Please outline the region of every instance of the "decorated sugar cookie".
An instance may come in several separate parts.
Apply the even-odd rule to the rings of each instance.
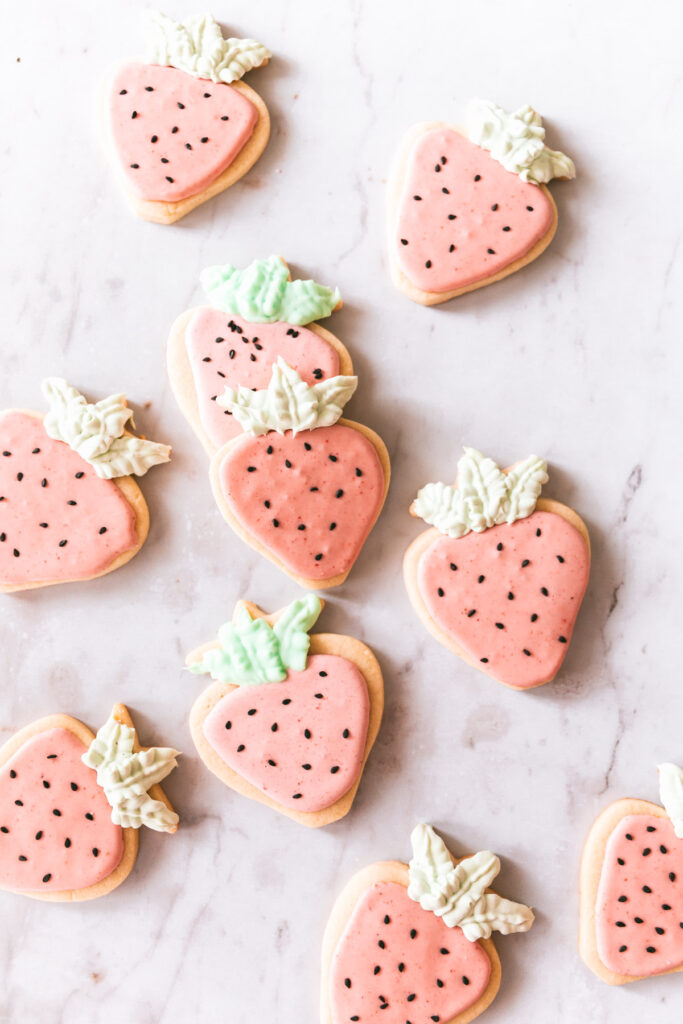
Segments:
[[[140,550],[149,530],[149,514],[142,493],[131,476],[142,476],[154,465],[169,461],[170,447],[131,435],[126,428],[134,416],[121,393],[91,404],[62,378],[48,378],[41,385],[50,410],[45,414],[16,409],[0,412],[0,591],[8,592],[72,581],[92,579],[121,567]]]
[[[500,962],[491,935],[494,930],[504,934],[529,931],[535,917],[530,908],[502,898],[488,888],[500,871],[500,860],[487,850],[457,861],[429,825],[417,825],[411,836],[413,855],[409,865],[395,861],[375,863],[356,874],[342,892],[333,909],[323,940],[321,1024],[347,1024],[351,1021],[380,1024],[387,1020],[417,1024],[466,1024],[484,1012],[496,996],[501,980]]]
[[[85,725],[68,715],[57,714],[38,720],[17,733],[0,750],[0,888],[38,899],[52,901],[83,901],[105,895],[123,882],[132,869],[138,852],[138,833],[142,825],[159,832],[175,833],[179,820],[160,784],[176,765],[178,752],[170,748],[140,748],[134,726],[127,709],[119,703],[95,737]]]
[[[383,682],[380,668],[371,650],[355,638],[331,634],[309,634],[324,605],[316,595],[309,594],[269,617],[253,604],[238,601],[232,621],[221,627],[216,640],[191,653],[186,660],[191,672],[210,675],[215,682],[198,698],[191,712],[191,733],[200,755],[210,770],[235,791],[256,800],[305,825],[315,828],[340,819],[351,809],[365,764],[377,735],[383,711]]]
[[[589,577],[590,547],[587,528],[575,511],[557,501],[539,498],[541,487],[548,480],[546,463],[533,455],[505,471],[477,450],[465,447],[455,486],[432,482],[421,489],[410,511],[432,527],[414,540],[404,556],[404,577],[412,604],[428,630],[444,645],[470,664],[510,687],[523,690],[553,680],[565,657]]]
[[[409,132],[401,149],[390,189],[390,259],[394,284],[416,302],[431,306],[501,279],[536,259],[551,242],[557,227],[557,208],[545,184],[553,178],[575,178],[575,166],[568,157],[545,146],[545,130],[540,116],[528,105],[510,114],[489,101],[476,100],[470,104],[465,132],[451,124],[435,122],[420,123]]]
[[[272,367],[272,376],[267,389],[254,391],[247,387],[227,388],[215,401],[237,419],[246,433],[225,444],[212,459],[210,472],[213,491],[221,512],[236,533],[300,584],[314,589],[340,585],[346,578],[382,508],[389,485],[390,465],[386,448],[380,437],[365,426],[340,418],[343,407],[356,389],[357,377],[340,375],[307,384],[280,355]]]
[[[291,281],[286,263],[277,256],[256,260],[242,271],[229,264],[206,269],[200,277],[209,304],[181,313],[172,327],[168,348],[168,368],[174,393],[181,408],[209,455],[242,432],[242,427],[231,411],[217,403],[226,388],[267,388],[274,363],[280,356],[310,385],[333,376],[352,374],[352,363],[346,349],[336,337],[312,321],[326,317],[341,306],[339,291],[305,280]]]
[[[659,764],[660,806],[645,800],[623,799],[609,805],[599,816],[592,827],[584,849],[581,866],[580,921],[579,949],[582,957],[591,970],[607,983],[616,985],[683,970],[683,770],[673,763]]]
[[[132,209],[140,217],[163,225],[172,223],[232,185],[248,171],[259,158],[268,141],[270,126],[268,111],[261,97],[241,80],[246,73],[267,63],[271,55],[264,46],[252,39],[224,38],[219,25],[210,14],[195,15],[180,23],[158,13],[152,16],[153,37],[146,60],[129,62],[117,69],[107,87],[108,144]]]

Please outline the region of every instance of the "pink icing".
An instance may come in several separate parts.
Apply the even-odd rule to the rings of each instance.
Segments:
[[[273,364],[280,355],[309,384],[339,374],[339,357],[334,348],[312,330],[282,322],[270,324],[252,324],[245,320],[207,307],[196,310],[187,328],[186,344],[194,379],[202,425],[213,444],[218,448],[242,432],[239,422],[226,410],[216,403],[215,398],[223,393],[226,386],[236,388],[240,386],[266,390],[270,381]]]
[[[56,728],[36,735],[26,742],[0,769],[0,881],[3,887],[23,891],[55,892],[85,888],[109,876],[120,863],[123,855],[123,830],[111,822],[111,809],[103,791],[97,784],[95,771],[85,766],[81,759],[87,747],[68,729]]]
[[[7,585],[87,578],[104,570],[120,555],[137,544],[134,510],[115,483],[98,478],[91,466],[65,443],[51,439],[46,433],[41,419],[21,412],[0,413],[0,583]]]
[[[666,818],[653,815],[629,815],[621,820],[607,841],[598,891],[596,909],[596,937],[599,957],[608,969],[626,976],[653,975],[683,965],[683,840],[677,838],[671,822]]]
[[[461,929],[447,927],[440,918],[409,898],[405,887],[397,883],[383,882],[372,885],[360,898],[333,955],[329,991],[333,1024],[346,1024],[354,1019],[366,1024],[384,1024],[387,1020],[398,1023],[426,1024],[450,1021],[475,1003],[487,988],[491,970],[490,960],[480,944],[466,939]]]
[[[284,682],[236,688],[220,700],[204,721],[204,733],[209,742],[226,764],[268,796],[285,806],[303,812],[315,812],[331,806],[353,786],[361,772],[369,717],[369,698],[365,679],[356,666],[345,658],[332,655],[312,655],[303,672],[290,670]]]
[[[374,445],[357,430],[340,423],[293,435],[272,432],[260,437],[244,436],[237,440],[220,465],[220,484],[227,504],[245,529],[278,557],[291,572],[312,579],[330,578],[349,569],[358,555],[382,504],[384,492],[384,473]]]
[[[537,511],[526,518],[456,539],[441,536],[425,550],[418,564],[418,588],[430,614],[439,627],[458,644],[490,674],[502,682],[519,687],[531,687],[554,678],[566,654],[589,576],[589,553],[580,532],[559,514]]]
[[[212,182],[231,164],[253,133],[259,115],[253,104],[237,90],[228,85],[194,77],[175,68],[131,62],[116,73],[110,96],[109,109],[114,144],[127,181],[137,196],[144,200],[177,201],[200,192]]]
[[[414,286],[428,292],[446,292],[470,285],[495,274],[528,252],[549,229],[553,218],[553,205],[540,187],[522,181],[518,175],[508,171],[486,151],[452,129],[443,127],[432,130],[420,136],[411,153],[400,202],[395,238],[399,268]]]

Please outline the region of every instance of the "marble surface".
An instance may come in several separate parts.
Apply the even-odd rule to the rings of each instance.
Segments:
[[[167,788],[183,819],[175,838],[146,834],[130,880],[105,900],[82,905],[47,905],[0,893],[0,1020],[96,1024],[276,1021],[283,1024],[317,1021],[320,938],[333,897],[354,870],[376,859],[408,857],[410,828],[421,818],[441,828],[457,853],[489,846],[504,860],[499,890],[538,908],[532,933],[499,939],[504,982],[486,1024],[630,1024],[646,1017],[661,1024],[681,1021],[683,974],[611,990],[587,971],[576,953],[578,864],[584,837],[596,813],[624,794],[657,799],[656,762],[683,759],[679,655],[680,558],[681,174],[680,14],[672,4],[582,0],[543,12],[529,0],[472,4],[234,0],[213,10],[231,31],[267,42],[276,58],[248,78],[271,108],[274,135],[263,158],[243,182],[170,229],[136,221],[124,206],[100,150],[94,108],[98,81],[105,66],[141,51],[143,5],[132,2],[6,0],[1,47],[0,278],[3,283],[2,406],[40,407],[40,377],[59,373],[93,396],[127,389],[141,430],[174,446],[173,463],[153,470],[143,484],[153,520],[148,544],[130,566],[99,581],[1,598],[1,738],[35,718],[62,709],[97,727],[117,699],[129,704],[146,743],[173,743],[186,753]],[[327,323],[351,350],[361,381],[348,412],[383,435],[392,453],[394,476],[386,509],[348,582],[330,596],[321,627],[358,636],[374,648],[385,671],[387,714],[353,810],[343,822],[313,833],[225,789],[200,763],[190,740],[186,715],[203,682],[182,671],[184,652],[211,635],[241,595],[274,610],[296,595],[289,581],[235,538],[212,504],[202,450],[174,404],[164,369],[166,336],[173,317],[201,299],[196,280],[205,264],[243,262],[272,251],[286,256],[297,273],[340,286],[346,305]],[[406,508],[422,482],[452,475],[462,442],[474,443],[505,464],[532,451],[548,456],[552,475],[544,493],[575,506],[589,523],[595,553],[590,587],[566,664],[556,682],[533,693],[517,694],[467,668],[426,635],[409,606],[401,580],[402,551],[419,530]],[[531,269],[432,311],[413,304],[390,287],[383,244],[386,176],[403,130],[419,119],[458,119],[471,95],[487,95],[510,108],[529,101],[546,116],[551,143],[574,157],[580,177],[554,186],[561,222],[553,246]],[[167,12],[180,17],[190,4],[167,0]]]

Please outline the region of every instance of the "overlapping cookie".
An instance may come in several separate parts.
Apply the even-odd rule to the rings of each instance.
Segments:
[[[683,770],[674,764],[666,763],[659,766],[660,797],[663,807],[645,800],[623,799],[612,803],[597,818],[586,841],[581,866],[579,950],[588,967],[605,982],[616,985],[683,970]]]
[[[557,227],[557,208],[545,183],[554,178],[575,178],[575,166],[568,157],[545,146],[542,118],[528,105],[510,114],[489,101],[476,100],[470,104],[465,132],[451,124],[436,122],[420,123],[408,133],[401,148],[390,186],[390,264],[394,285],[415,301],[427,305],[442,303],[464,293],[502,279],[536,259],[551,242]]]
[[[564,660],[589,577],[590,545],[586,526],[574,510],[554,500],[539,498],[541,487],[548,480],[546,463],[533,455],[505,471],[477,450],[465,447],[455,486],[432,482],[421,489],[410,511],[433,527],[416,538],[405,553],[404,574],[410,599],[421,620],[436,639],[470,664],[510,687],[526,690],[552,680]]]
[[[138,850],[138,832],[143,825],[153,830],[174,833],[179,820],[160,784],[176,765],[178,752],[170,748],[141,748],[128,709],[118,703],[97,736],[73,717],[59,713],[36,721],[13,736],[0,750],[0,888],[45,901],[84,901],[105,895],[123,882],[133,868]]]
[[[238,601],[232,621],[221,627],[217,639],[192,652],[186,660],[191,672],[210,675],[215,681],[194,703],[190,723],[194,742],[207,767],[233,790],[260,802],[305,825],[315,828],[337,820],[349,812],[380,725],[384,701],[382,673],[375,657],[368,647],[352,637],[326,633],[308,635],[324,606],[316,595],[309,594],[269,617],[252,603]]]
[[[149,513],[143,496],[132,476],[143,476],[153,465],[169,461],[170,447],[131,435],[125,427],[132,424],[133,414],[121,393],[91,404],[62,378],[48,378],[41,387],[50,407],[46,415],[19,409],[0,412],[0,591],[8,592],[73,581],[93,579],[121,567],[140,550],[149,530]]]
[[[503,899],[488,888],[501,869],[498,857],[487,851],[457,860],[429,825],[417,825],[411,836],[413,855],[409,865],[395,861],[375,863],[356,874],[342,892],[333,909],[323,940],[321,1010],[322,1024],[383,1024],[387,1019],[407,1024],[467,1024],[484,1012],[496,996],[501,981],[501,967],[491,933],[495,930],[503,934],[528,931],[535,917],[529,907]]]
[[[172,387],[180,408],[210,456],[226,443],[243,432],[239,421],[217,401],[226,388],[268,388],[274,363],[281,357],[310,385],[334,376],[352,374],[353,367],[347,350],[335,336],[314,322],[329,315],[342,305],[339,292],[308,280],[292,280],[286,263],[277,255],[254,261],[243,270],[229,264],[207,268],[200,277],[209,304],[183,312],[173,324],[168,344],[168,368]]]
[[[248,71],[266,64],[272,54],[253,39],[223,38],[220,27],[210,14],[194,15],[181,24],[160,13],[152,17],[153,37],[146,60],[128,62],[118,69],[107,84],[106,97],[107,145],[132,209],[139,217],[161,224],[171,224],[233,184],[247,172],[259,158],[268,141],[270,126],[268,111],[261,97],[241,80]]]

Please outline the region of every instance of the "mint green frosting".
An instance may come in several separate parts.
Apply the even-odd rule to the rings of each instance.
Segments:
[[[206,651],[200,660],[190,665],[190,671],[196,674],[208,673],[216,681],[237,685],[255,685],[284,681],[289,668],[299,672],[305,669],[310,641],[309,632],[322,611],[322,603],[317,595],[311,594],[294,601],[286,608],[273,627],[263,619],[252,619],[245,605],[238,605],[232,622],[224,624],[218,632],[219,646]]]
[[[255,260],[242,271],[230,264],[210,267],[202,272],[200,280],[210,304],[226,313],[240,316],[253,323],[285,322],[300,326],[328,316],[340,302],[340,293],[310,280],[288,281],[288,268],[278,256],[273,255],[266,259]]]

